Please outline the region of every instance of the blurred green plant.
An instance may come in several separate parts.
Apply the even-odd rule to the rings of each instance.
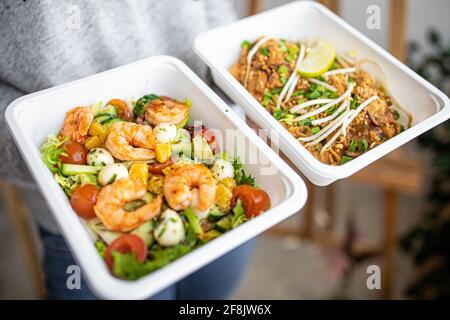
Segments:
[[[450,293],[450,122],[448,121],[418,138],[420,145],[430,151],[432,155],[432,175],[431,187],[427,196],[427,205],[420,220],[415,227],[402,237],[400,244],[403,249],[412,256],[417,272],[412,282],[407,289],[407,296],[418,299],[450,299]],[[416,43],[410,44],[410,54],[409,65],[419,74],[437,86],[448,95],[450,94],[450,44],[443,41],[439,33],[435,30],[430,30],[427,35],[426,50]]]

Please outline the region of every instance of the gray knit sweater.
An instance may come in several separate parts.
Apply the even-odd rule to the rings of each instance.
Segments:
[[[235,17],[232,5],[229,1],[221,0],[78,0],[63,1],[47,0],[20,1],[16,0],[0,0],[0,171],[0,177],[22,187],[25,200],[32,205],[33,214],[41,226],[56,233],[57,229],[50,216],[43,200],[37,192],[30,175],[4,123],[4,112],[7,105],[19,96],[84,77],[146,57],[159,54],[167,54],[180,58],[201,76],[205,76],[206,68],[195,55],[191,48],[193,40],[198,33],[211,27],[231,21]]]

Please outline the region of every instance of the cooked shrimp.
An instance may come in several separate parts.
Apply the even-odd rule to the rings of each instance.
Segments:
[[[160,100],[155,100],[149,103],[149,104],[145,109],[145,120],[151,124],[155,126],[161,123],[168,123],[172,124],[177,125],[181,124],[189,115],[189,107],[185,104],[170,99],[164,98]]]
[[[136,124],[131,122],[118,122],[113,124],[106,140],[106,147],[115,158],[124,161],[150,160],[154,158],[155,156],[154,150],[156,143],[155,137],[152,128],[149,126]]]
[[[74,141],[79,142],[83,142],[86,140],[89,129],[94,117],[92,111],[87,107],[75,107],[67,112],[61,132],[62,137],[67,137]]]
[[[144,205],[133,211],[126,211],[123,207],[127,202],[140,199],[145,195],[147,191],[145,185],[128,178],[122,178],[109,185],[105,186],[99,193],[94,209],[96,215],[108,229],[114,231],[127,232],[138,227],[147,221],[157,216],[160,212],[162,204],[162,196],[157,196],[149,203]]]
[[[187,164],[172,170],[166,177],[164,184],[164,196],[170,207],[175,210],[181,210],[190,206],[193,201],[193,188],[198,188],[198,200],[194,201],[197,203],[196,209],[203,211],[209,209],[214,204],[215,198],[216,183],[210,170],[206,167],[200,164]]]

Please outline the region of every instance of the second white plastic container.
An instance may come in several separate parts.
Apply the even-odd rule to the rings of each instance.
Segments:
[[[194,50],[208,65],[212,71],[213,78],[217,85],[238,104],[242,106],[250,117],[262,128],[276,131],[280,139],[272,139],[287,156],[311,182],[317,185],[327,185],[338,179],[346,178],[409,141],[446,120],[450,117],[450,101],[446,95],[411,70],[383,49],[325,7],[317,3],[308,1],[298,1],[249,17],[228,25],[207,31],[198,36],[194,45]],[[414,115],[414,121],[412,127],[357,158],[340,166],[325,165],[315,158],[276,120],[272,117],[246,89],[230,74],[229,69],[238,59],[242,41],[247,40],[253,41],[262,35],[293,40],[312,40],[321,38],[331,43],[337,52],[355,51],[360,58],[370,59],[377,62],[386,74],[388,87],[395,98]]]

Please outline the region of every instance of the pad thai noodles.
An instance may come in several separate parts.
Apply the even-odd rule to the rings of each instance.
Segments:
[[[377,80],[361,67],[365,64],[371,64],[384,76],[382,71],[376,63],[368,60],[358,60],[351,54],[336,54],[333,47],[321,38],[311,44],[267,37],[260,37],[255,42],[244,41],[241,46],[241,52],[238,62],[232,66],[230,72],[269,113],[281,124],[316,158],[325,164],[340,165],[350,161],[403,131],[412,124],[412,115],[401,107],[389,93],[385,82]]]

